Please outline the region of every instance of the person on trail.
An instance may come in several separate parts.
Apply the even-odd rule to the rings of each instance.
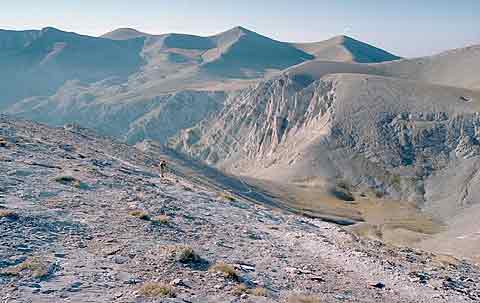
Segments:
[[[161,177],[164,178],[165,172],[166,172],[167,164],[165,160],[161,160],[160,163],[159,167],[160,166]]]

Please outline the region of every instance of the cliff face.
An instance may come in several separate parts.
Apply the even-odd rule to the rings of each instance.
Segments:
[[[295,181],[302,178],[323,177],[331,179],[346,178],[353,184],[374,188],[384,194],[423,203],[425,198],[425,181],[436,172],[451,169],[452,163],[462,162],[478,155],[480,150],[480,115],[475,111],[480,100],[477,93],[467,90],[422,84],[402,80],[373,76],[344,74],[329,76],[313,82],[297,77],[284,77],[265,82],[250,90],[246,90],[226,104],[222,111],[192,128],[185,130],[171,142],[173,147],[194,157],[234,172],[283,181]]]

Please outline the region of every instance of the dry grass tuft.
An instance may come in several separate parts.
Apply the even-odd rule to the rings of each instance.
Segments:
[[[139,293],[141,296],[149,298],[164,298],[168,297],[171,298],[175,297],[175,293],[173,288],[170,286],[165,284],[159,283],[149,282],[151,283],[146,283],[140,288]]]
[[[236,200],[232,195],[227,192],[223,192],[219,194],[220,199],[231,202],[237,201]]]
[[[9,210],[1,210],[0,208],[0,219],[3,218],[12,219],[10,220],[15,220],[19,218],[19,216],[15,211]]]
[[[52,264],[47,261],[42,259],[38,257],[31,257],[26,260],[22,263],[11,269],[4,272],[5,274],[14,275],[18,275],[22,272],[26,271],[30,272],[31,276],[34,278],[40,279],[44,278],[48,276],[52,273]]]
[[[150,217],[147,212],[140,210],[133,210],[129,212],[129,215],[136,218],[143,220],[149,221],[150,219]]]
[[[239,279],[239,276],[235,269],[230,265],[227,264],[223,262],[218,262],[218,263],[211,267],[210,270],[212,272],[222,273],[226,278],[237,280]]]
[[[247,294],[249,291],[248,287],[244,284],[240,284],[240,285],[235,286],[232,292],[233,292],[233,294],[237,296],[241,296],[243,294]]]
[[[310,296],[301,296],[295,295],[290,297],[289,297],[287,302],[290,303],[321,303],[320,299],[316,297]]]
[[[178,248],[175,254],[175,258],[178,262],[185,263],[193,263],[198,262],[202,259],[201,258],[191,247],[187,246],[182,246],[184,247],[178,247]]]
[[[261,297],[268,297],[268,292],[265,288],[259,287],[253,289],[249,292],[254,296]]]
[[[166,225],[170,223],[170,218],[166,215],[159,215],[152,219],[152,222],[155,223],[159,224]]]

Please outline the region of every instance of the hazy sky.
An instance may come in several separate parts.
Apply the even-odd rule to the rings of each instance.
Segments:
[[[446,49],[461,47],[472,44],[480,44],[480,0],[281,0],[112,0],[6,0],[2,2],[0,13],[0,29],[36,29],[49,26],[90,35],[99,35],[119,27],[133,27],[142,31],[158,34],[172,32],[188,33],[206,35],[220,32],[235,26],[241,25],[262,34],[284,41],[306,42],[323,40],[339,34],[346,34],[385,49],[401,56],[409,57],[433,54]]]

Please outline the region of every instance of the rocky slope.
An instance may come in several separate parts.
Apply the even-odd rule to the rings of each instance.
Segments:
[[[285,183],[292,183],[316,180],[328,188],[342,182],[350,184],[352,190],[362,193],[373,190],[378,197],[415,202],[417,206],[443,222],[472,211],[479,195],[477,167],[480,148],[478,107],[480,99],[478,92],[384,77],[352,74],[325,76],[320,80],[312,82],[297,75],[283,77],[263,83],[232,100],[220,113],[185,131],[170,143],[178,150],[234,173]],[[476,250],[471,250],[466,254],[476,257]],[[472,224],[472,231],[479,226]],[[446,177],[455,174],[456,178]]]
[[[303,302],[299,296],[309,296],[323,302],[353,301],[362,302],[472,302],[479,300],[479,269],[467,262],[408,249],[394,249],[377,242],[361,241],[338,226],[277,211],[231,196],[219,196],[215,190],[180,174],[175,170],[162,179],[155,167],[161,154],[146,154],[132,147],[100,137],[73,125],[57,129],[1,116],[0,177],[0,232],[0,299],[10,302],[287,302]]]

